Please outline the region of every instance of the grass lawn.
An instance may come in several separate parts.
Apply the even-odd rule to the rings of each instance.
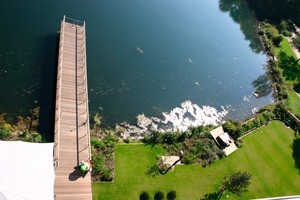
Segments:
[[[295,168],[292,156],[292,147],[294,132],[285,126],[282,122],[274,121],[267,126],[257,130],[242,139],[245,141],[243,147],[229,156],[219,160],[210,166],[205,168],[198,165],[177,165],[174,172],[154,177],[150,177],[145,174],[149,166],[152,166],[155,162],[156,155],[162,154],[163,150],[158,147],[154,147],[142,145],[116,145],[116,177],[114,183],[93,183],[93,199],[110,200],[130,200],[139,199],[140,192],[147,191],[151,194],[152,198],[157,191],[162,191],[166,194],[173,189],[177,192],[177,199],[189,200],[202,198],[205,194],[217,192],[220,185],[220,181],[225,175],[238,170],[246,171],[252,174],[251,184],[249,188],[249,192],[240,197],[230,194],[228,198],[224,194],[221,199],[245,199],[286,195],[291,195],[300,194],[300,177],[299,170]]]
[[[297,57],[293,51],[291,47],[291,45],[287,39],[285,37],[280,44],[280,47],[279,48],[275,48],[276,55],[278,56],[280,51],[286,52],[285,53],[289,56],[293,56],[296,60],[297,58]]]
[[[300,115],[300,98],[296,93],[296,92],[292,90],[292,92],[291,90],[288,96],[288,100],[289,104],[288,106],[294,114],[296,114]]]

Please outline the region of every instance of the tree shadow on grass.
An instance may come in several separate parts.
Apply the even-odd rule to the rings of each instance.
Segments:
[[[221,196],[221,194],[217,192],[212,192],[214,193],[209,193],[204,195],[200,200],[219,200]]]
[[[300,174],[300,137],[298,134],[294,140],[292,147],[293,151],[292,155],[294,159],[295,163],[295,166],[299,171]]]
[[[283,74],[286,79],[291,81],[298,80],[299,80],[299,76],[300,66],[298,63],[299,60],[298,60],[292,56],[287,55],[285,52],[281,51],[280,50],[279,57],[279,64],[283,69]]]

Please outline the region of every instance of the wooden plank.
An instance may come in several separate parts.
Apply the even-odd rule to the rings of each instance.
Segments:
[[[78,169],[78,161],[89,159],[90,155],[89,148],[89,120],[87,102],[88,90],[86,87],[86,68],[85,61],[86,57],[85,52],[85,27],[82,27],[63,21],[61,26],[65,28],[60,33],[61,42],[59,58],[62,64],[61,70],[58,70],[58,82],[60,85],[57,90],[56,108],[61,109],[55,113],[59,119],[55,124],[55,130],[59,129],[59,135],[54,138],[59,145],[59,165],[55,171],[56,176],[54,190],[55,192],[55,200],[65,200],[70,199],[75,200],[79,199],[92,200],[91,177],[88,172],[84,177]]]

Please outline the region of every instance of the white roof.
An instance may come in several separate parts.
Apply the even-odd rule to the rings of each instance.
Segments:
[[[53,165],[53,143],[32,143],[17,141],[0,141],[0,200],[49,200],[54,200],[54,181],[55,177]]]

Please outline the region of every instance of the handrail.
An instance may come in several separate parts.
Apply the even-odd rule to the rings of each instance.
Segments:
[[[87,87],[88,89],[87,78],[87,70],[86,53],[86,25],[84,20],[83,25],[83,41],[84,39],[83,43],[85,54],[84,58],[85,74],[85,78],[83,78],[87,81],[85,81],[86,97],[88,100],[88,92]],[[90,136],[90,132],[89,115],[89,108],[88,101],[86,101],[86,113],[87,121],[86,119],[87,128],[86,132],[87,130],[88,137],[87,146],[89,154],[89,160],[91,160],[91,153]]]
[[[77,121],[79,116],[84,116],[85,122],[84,121],[85,126],[84,130],[87,141],[87,146],[77,150],[79,152],[85,148],[88,152],[88,158],[86,159],[91,159],[90,133],[89,114],[88,96],[87,73],[86,50],[86,37],[85,22],[77,20],[64,16],[62,21],[61,21],[58,58],[57,78],[56,93],[55,119],[54,136],[54,161],[59,161],[60,135],[63,130],[61,130],[61,125],[62,109],[61,105],[62,101],[62,83],[64,55],[64,42],[66,31],[70,29],[69,24],[76,29],[76,37],[75,52],[76,56],[75,60],[76,64],[76,85],[75,83],[76,90],[76,94],[78,101],[78,103],[76,99],[76,113]],[[79,114],[78,112],[78,106],[85,108],[83,112],[82,108]],[[76,129],[78,129],[82,125],[77,124]],[[78,99],[84,97],[83,101]]]
[[[65,23],[66,16],[65,18],[65,15],[63,19],[61,22],[60,32],[59,51],[58,55],[59,53],[57,76],[56,98],[56,102],[57,104],[55,108],[55,126],[54,139],[55,143],[54,148],[54,160],[58,160],[59,158],[59,154],[60,134],[60,129],[61,111],[61,90],[62,78],[63,54],[64,53],[63,49],[64,45],[63,46],[64,41]]]

